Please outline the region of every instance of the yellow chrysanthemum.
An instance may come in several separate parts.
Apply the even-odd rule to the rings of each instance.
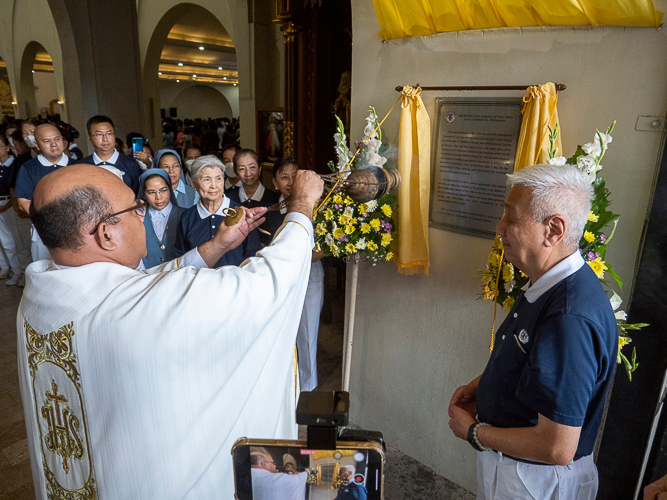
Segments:
[[[333,202],[336,204],[342,204],[343,202],[343,200],[340,194],[336,194],[333,198]]]
[[[393,253],[392,252],[388,252],[386,256],[385,255],[385,259],[388,261],[391,261],[393,257]]]
[[[497,250],[502,251],[503,247],[503,244],[500,236],[498,235],[496,235],[494,239],[493,248]]]
[[[367,223],[363,223],[361,227],[361,232],[364,234],[368,234],[371,230],[371,226],[368,224]]]
[[[593,270],[599,279],[604,279],[604,271],[608,269],[604,262],[598,257],[593,261],[589,261],[588,264]]]
[[[590,243],[594,241],[595,239],[595,235],[589,231],[585,231],[583,237],[586,241]]]
[[[348,243],[345,247],[345,251],[349,254],[355,253],[356,250],[354,245],[352,243]]]
[[[378,249],[378,245],[374,242],[373,241],[369,241],[367,245],[368,249],[372,251],[374,251]]]
[[[342,228],[338,227],[333,231],[333,235],[335,239],[339,239],[343,234],[343,232]]]
[[[367,213],[368,209],[366,204],[364,203],[362,203],[359,207],[359,212],[360,214],[364,214]]]
[[[527,275],[521,271],[519,271],[521,277],[523,278],[527,278]]]
[[[482,276],[482,281],[484,285],[488,285],[490,282],[494,280],[494,278],[493,274],[489,271],[485,271]]]
[[[389,234],[384,234],[383,236],[382,234],[381,245],[383,246],[387,246],[391,243],[392,239],[391,235]]]
[[[512,264],[508,263],[503,266],[502,275],[504,281],[510,281],[514,279],[514,268]]]
[[[355,224],[348,224],[345,228],[345,233],[349,235],[353,234],[355,232],[356,228],[354,225]]]
[[[324,216],[327,221],[328,221],[332,220],[334,216],[333,212],[331,209],[327,209],[326,211],[325,209]]]
[[[497,267],[500,263],[500,255],[494,252],[490,255],[488,263],[490,267]]]
[[[588,217],[588,221],[593,222],[598,222],[599,218],[599,216],[595,215],[592,210],[589,214]]]
[[[377,231],[380,227],[380,220],[378,219],[374,219],[370,221],[370,226]]]
[[[321,236],[327,233],[327,229],[326,224],[322,223],[319,223],[316,228],[316,231],[319,236]]]
[[[352,199],[350,197],[346,197],[344,200],[344,204],[349,206],[350,205],[354,203]]]
[[[381,208],[382,212],[388,217],[392,215],[392,210],[390,206],[386,204],[384,204]]]
[[[626,345],[631,342],[631,339],[629,337],[619,336],[619,350]]]
[[[331,246],[330,244],[330,249],[333,255],[336,256],[339,254],[339,248],[336,244],[332,244]]]
[[[484,299],[493,299],[495,295],[494,294],[490,289],[488,286],[484,286],[483,289],[483,293]]]
[[[507,297],[503,303],[502,306],[505,310],[509,312],[513,306],[514,304],[514,299],[511,297]]]
[[[314,250],[315,252],[319,252],[321,251],[321,247],[319,242],[318,241],[315,245]]]

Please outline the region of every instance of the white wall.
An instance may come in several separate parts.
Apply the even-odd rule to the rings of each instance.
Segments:
[[[367,107],[374,104],[381,118],[399,96],[393,88],[398,85],[524,85],[558,81],[568,86],[558,102],[565,153],[571,155],[577,143],[590,142],[597,127],[601,129],[618,119],[613,142],[603,164],[615,212],[621,214],[619,228],[606,256],[627,284],[621,295],[629,298],[640,237],[662,142],[662,133],[634,131],[638,115],[664,116],[667,104],[667,42],[665,30],[620,28],[510,29],[464,32],[382,42],[372,1],[353,0],[352,139],[361,138]],[[480,286],[475,272],[485,265],[491,240],[430,229],[431,276],[399,276],[393,264],[364,265],[360,273],[351,382],[351,420],[365,428],[381,430],[388,441],[463,487],[476,490],[475,453],[468,443],[454,438],[448,427],[447,405],[454,389],[481,374],[487,360],[492,318],[492,302],[477,300]],[[385,123],[385,137],[396,144],[399,109]],[[432,117],[435,99],[443,93],[424,92],[425,105]],[[505,92],[472,95],[518,95]]]
[[[35,98],[38,112],[44,107],[48,108],[51,101],[55,99],[60,99],[59,97],[54,73],[44,72],[36,72],[33,74],[33,78],[35,89]]]
[[[209,114],[196,116],[198,117],[205,118],[209,116],[217,118],[226,116],[230,118],[239,116],[239,108],[238,87],[229,85],[206,83],[198,84],[197,82],[185,81],[178,82],[166,80],[160,80],[159,86],[161,107],[166,109],[168,115],[168,109],[175,106],[178,97],[184,90],[193,86],[206,86],[213,89],[220,94],[227,101],[229,109],[224,111],[224,114],[217,115]],[[179,118],[185,118],[181,114],[179,109]]]

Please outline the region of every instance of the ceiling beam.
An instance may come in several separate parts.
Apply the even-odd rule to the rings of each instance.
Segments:
[[[204,46],[204,51],[208,50],[209,51],[236,54],[235,47],[232,47],[205,43],[201,43],[184,40],[180,40],[171,38],[167,38],[165,45],[173,46],[191,49],[196,49],[198,50],[200,46]]]

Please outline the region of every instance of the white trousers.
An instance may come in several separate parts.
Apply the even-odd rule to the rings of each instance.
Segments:
[[[17,247],[15,239],[15,221],[14,210],[11,206],[9,209],[0,214],[0,269],[5,270],[10,270],[14,273],[21,273],[22,271],[18,257]],[[12,202],[8,199],[0,201],[0,207],[4,207]]]
[[[323,287],[324,273],[322,263],[318,261],[312,264],[301,318],[296,339],[298,358],[299,381],[301,390],[306,391],[314,390],[318,386],[317,369],[317,361],[316,357],[320,315],[323,304]]]
[[[593,460],[593,455],[586,456],[565,466],[535,465],[518,462],[493,451],[478,453],[477,462],[478,494],[476,500],[594,500],[596,496],[598,487],[598,472]]]
[[[23,273],[32,261],[31,252],[31,229],[32,225],[29,218],[22,218],[18,216],[14,210],[12,210],[14,237],[16,244],[19,262]]]
[[[35,262],[39,260],[47,259],[51,258],[50,254],[48,250],[43,243],[36,230],[33,225],[31,228],[31,249],[32,261]]]

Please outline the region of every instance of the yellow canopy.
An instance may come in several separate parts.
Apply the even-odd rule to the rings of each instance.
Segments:
[[[663,14],[655,10],[653,0],[471,0],[372,0],[381,29],[380,35],[384,40],[406,37],[427,36],[442,32],[510,27],[594,25],[599,26],[606,25],[648,27],[658,27],[662,22]]]

